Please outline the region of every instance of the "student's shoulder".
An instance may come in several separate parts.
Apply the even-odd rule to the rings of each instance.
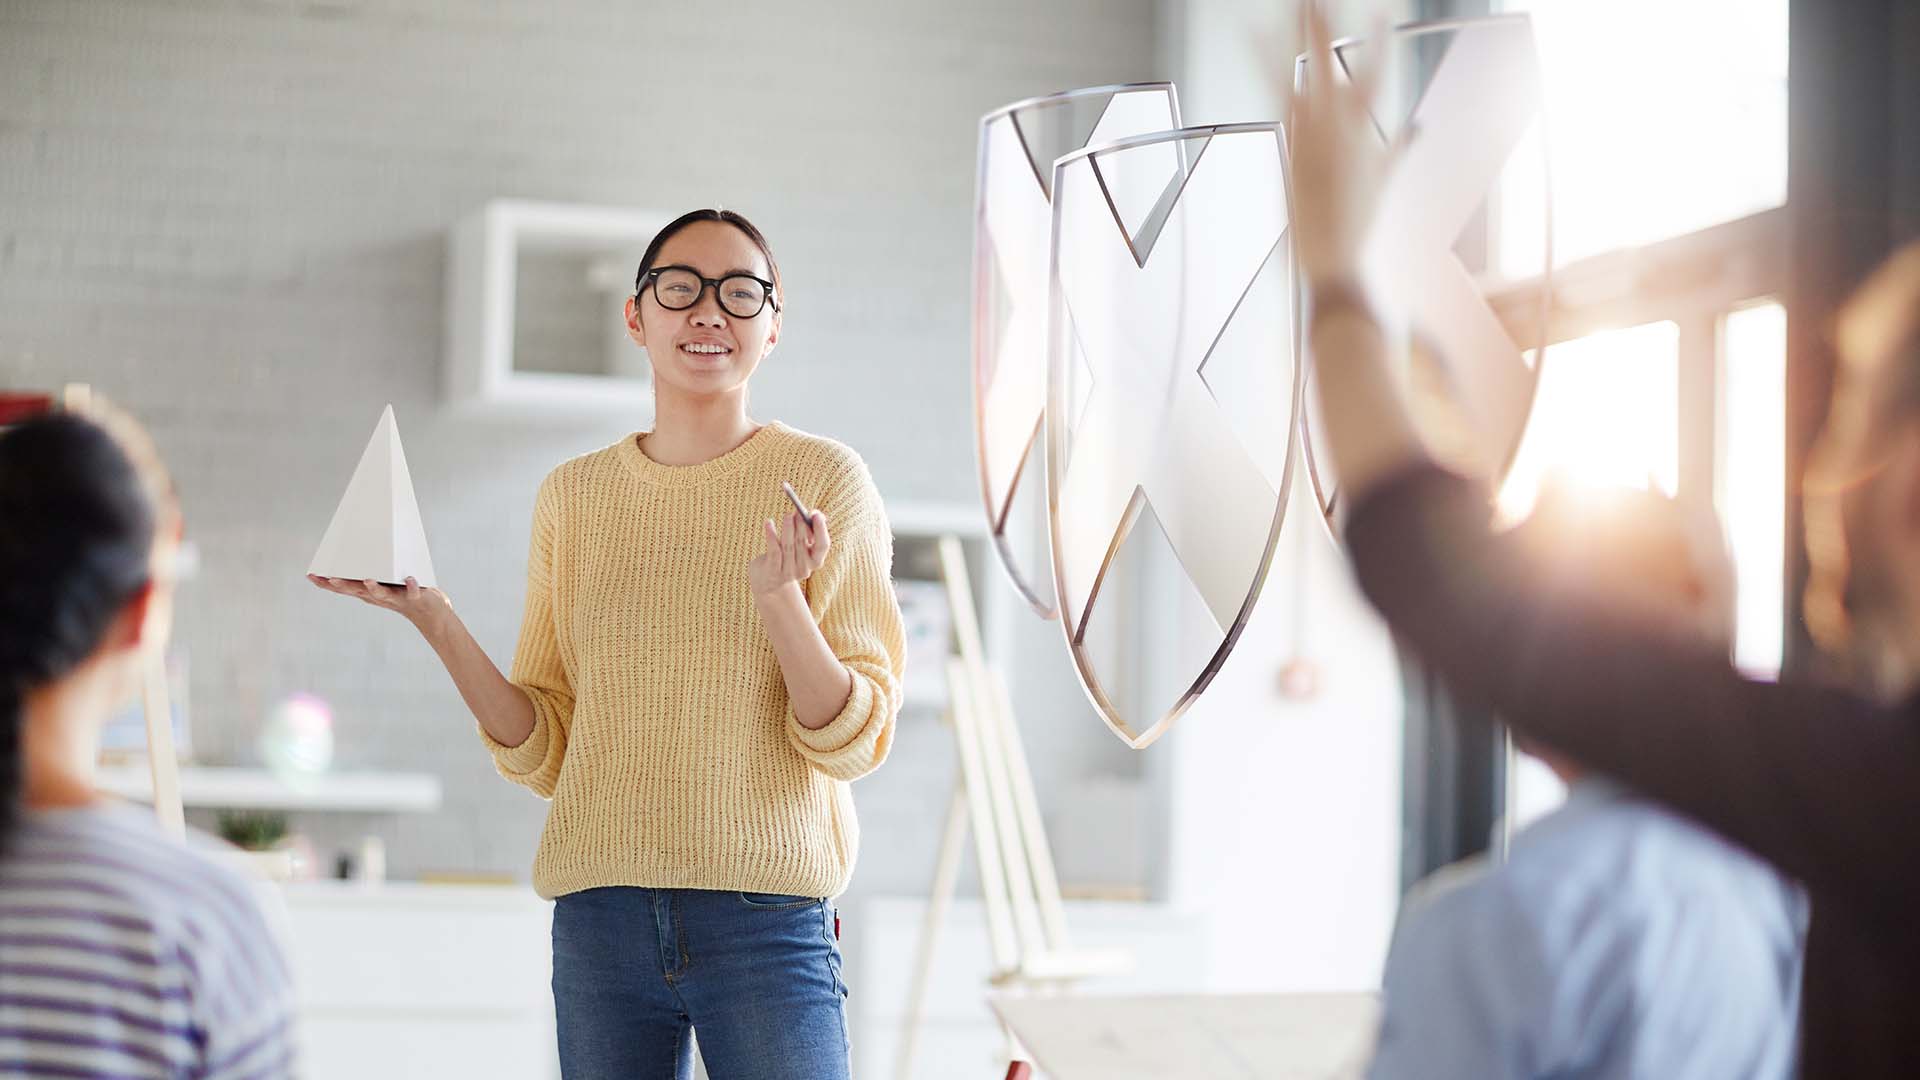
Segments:
[[[1385,978],[1389,999],[1397,999],[1400,1008],[1468,1009],[1497,1008],[1509,1024],[1520,1025],[1543,1003],[1541,989],[1548,972],[1537,924],[1501,866],[1476,857],[1440,869],[1414,886],[1403,904],[1387,959]]]
[[[104,805],[55,819],[48,815],[40,841],[61,846],[103,872],[96,884],[127,899],[132,899],[158,923],[194,921],[199,914],[214,913],[246,921],[258,910],[252,881],[240,872],[238,849],[213,836],[190,829],[182,839],[163,831],[148,810],[130,806]]]
[[[1588,950],[1609,939],[1619,941],[1622,956],[1636,952],[1658,937],[1649,928],[1671,926],[1685,911],[1701,909],[1698,901],[1743,892],[1747,885],[1761,885],[1771,878],[1769,870],[1711,832],[1672,812],[1633,795],[1625,793],[1559,811],[1517,835],[1500,875],[1516,906],[1536,926],[1543,949],[1550,957]],[[1775,887],[1766,894],[1784,903],[1789,893]]]
[[[1511,895],[1501,877],[1501,868],[1482,855],[1467,858],[1440,868],[1415,884],[1405,897],[1396,938],[1417,940],[1426,937],[1457,939],[1507,920]]]

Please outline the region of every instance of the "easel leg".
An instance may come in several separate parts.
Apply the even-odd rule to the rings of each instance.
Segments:
[[[965,845],[968,817],[966,787],[963,778],[956,777],[950,799],[929,902],[923,922],[895,1070],[896,1080],[909,1080],[939,935],[956,889],[958,872]]]
[[[173,741],[171,709],[165,659],[159,649],[153,649],[147,659],[143,682],[143,698],[154,799],[154,809],[162,828],[177,838],[185,835],[184,813],[179,782],[179,768]]]

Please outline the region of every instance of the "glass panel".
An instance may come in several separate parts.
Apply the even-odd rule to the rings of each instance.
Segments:
[[[1046,427],[1048,488],[1056,599],[1083,684],[1113,730],[1131,745],[1143,746],[1159,736],[1205,686],[1237,640],[1268,567],[1285,508],[1301,389],[1294,357],[1293,285],[1287,252],[1285,164],[1277,125],[1189,129],[1062,158],[1056,176],[1053,211],[1054,267]],[[1180,635],[1180,655],[1150,658],[1180,673],[1176,699],[1151,702],[1132,680],[1140,654],[1129,646],[1147,590],[1172,580],[1203,613],[1212,632]],[[1115,193],[1151,190],[1168,193],[1149,214],[1129,216]]]
[[[981,120],[976,201],[973,361],[975,389],[976,444],[984,507],[1000,560],[1017,588],[1040,615],[1052,615],[1052,591],[1047,585],[1044,559],[1036,560],[1008,535],[1009,518],[1036,516],[1043,493],[1036,442],[1046,396],[1046,316],[1052,168],[1056,158],[1090,144],[1179,127],[1177,104],[1171,84],[1149,84],[1117,91],[1110,88],[1071,91],[998,110]]]
[[[1784,603],[1785,415],[1785,313],[1778,303],[1767,303],[1731,313],[1723,323],[1722,369],[1724,438],[1719,476],[1719,508],[1727,530],[1736,576],[1735,660],[1742,669],[1758,677],[1777,677],[1782,659]]]
[[[1553,254],[1557,265],[1608,250],[1645,244],[1780,205],[1786,197],[1788,2],[1780,0],[1507,0],[1503,10],[1528,12],[1536,27],[1547,101],[1553,201]],[[1543,190],[1536,174],[1514,173],[1514,196],[1503,206],[1498,223],[1499,269],[1509,277],[1538,272]]]
[[[1534,387],[1537,340],[1515,341],[1488,303],[1486,223],[1516,177],[1530,177],[1536,190],[1544,188],[1546,160],[1539,141],[1528,138],[1542,123],[1539,60],[1527,18],[1514,16],[1402,27],[1389,38],[1396,84],[1383,94],[1373,118],[1384,138],[1413,132],[1400,166],[1385,191],[1364,266],[1367,281],[1389,319],[1403,319],[1412,350],[1413,415],[1428,443],[1450,463],[1473,475],[1498,476],[1511,458],[1523,432]],[[1309,413],[1307,440],[1309,470],[1324,509],[1330,514],[1337,495],[1323,476],[1325,455]],[[1364,40],[1341,47],[1339,79],[1351,67],[1376,62],[1364,54],[1378,44]],[[1533,232],[1536,245],[1547,241],[1543,224]],[[1544,282],[1537,295],[1543,309],[1548,295]],[[1304,58],[1295,79],[1306,77]]]

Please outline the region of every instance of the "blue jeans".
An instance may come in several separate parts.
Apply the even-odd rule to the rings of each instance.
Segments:
[[[562,1072],[565,1080],[686,1080],[693,1075],[693,1030],[711,1080],[850,1080],[849,1044],[844,1009],[845,993],[831,903],[816,898],[699,890],[605,887],[560,896],[553,909],[553,984]]]

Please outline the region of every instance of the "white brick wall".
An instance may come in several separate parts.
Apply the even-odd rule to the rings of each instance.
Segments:
[[[259,718],[283,694],[310,689],[335,704],[341,766],[432,770],[446,780],[447,812],[429,817],[307,822],[324,850],[365,830],[385,834],[395,874],[445,866],[526,872],[545,807],[492,775],[461,704],[425,646],[398,620],[317,594],[300,575],[383,402],[395,403],[440,573],[478,638],[504,664],[518,624],[529,507],[537,481],[555,461],[618,438],[621,424],[453,419],[437,412],[444,229],[487,197],[510,196],[679,209],[718,202],[748,212],[771,234],[791,287],[784,345],[755,381],[756,412],[844,438],[863,452],[890,498],[972,498],[966,363],[968,248],[976,118],[999,103],[1058,88],[1154,77],[1154,0],[1025,0],[687,3],[361,0],[0,0],[0,387],[88,380],[145,416],[174,466],[206,571],[183,595],[178,632],[192,650],[196,731],[204,757],[246,761]],[[918,888],[930,866],[950,755],[942,730],[927,722],[905,735],[895,762],[859,789],[869,841],[861,888]],[[1085,773],[1139,771],[1088,715],[1033,717],[1035,767],[1046,793]]]

